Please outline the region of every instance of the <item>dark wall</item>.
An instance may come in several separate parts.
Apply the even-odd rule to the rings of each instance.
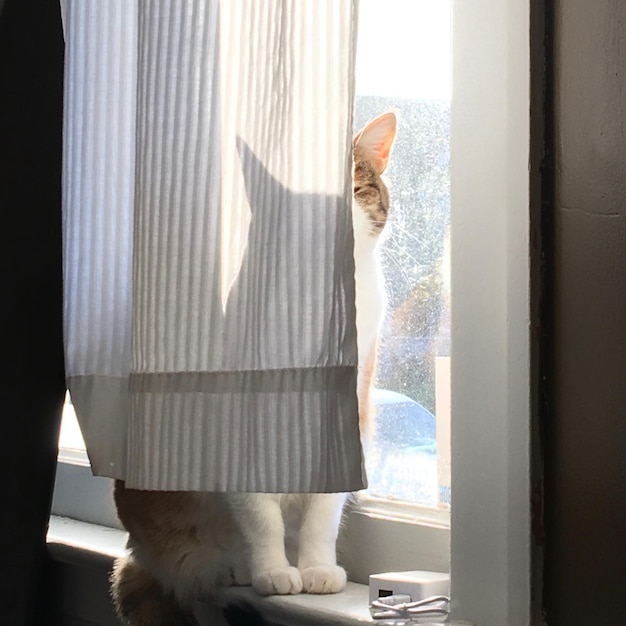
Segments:
[[[553,335],[550,412],[546,417],[546,534],[544,600],[548,625],[595,623],[626,624],[626,370],[626,2],[618,0],[555,0],[553,18],[554,121],[553,125],[554,187],[552,274]]]

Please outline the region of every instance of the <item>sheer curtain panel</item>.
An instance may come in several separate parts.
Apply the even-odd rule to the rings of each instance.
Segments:
[[[357,364],[351,212],[351,147],[356,0],[172,1],[68,0],[65,14],[66,52],[64,144],[64,252],[66,369],[69,387],[95,474],[125,479],[130,487],[164,490],[303,492],[356,490],[364,486],[356,397]]]

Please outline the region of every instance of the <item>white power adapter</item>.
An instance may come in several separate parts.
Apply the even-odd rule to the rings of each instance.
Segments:
[[[369,598],[370,604],[374,601],[384,597],[401,595],[410,597],[411,602],[423,600],[432,596],[449,596],[450,579],[449,574],[445,573],[417,570],[404,572],[393,572],[370,575],[369,580]]]

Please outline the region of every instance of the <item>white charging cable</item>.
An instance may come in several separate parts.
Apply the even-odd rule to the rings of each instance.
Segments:
[[[388,620],[383,623],[395,626],[402,626],[406,624],[418,624],[423,618],[442,618],[445,622],[449,615],[449,597],[442,595],[429,597],[419,601],[412,602],[409,595],[393,595],[379,598],[370,604],[370,612],[374,620]]]

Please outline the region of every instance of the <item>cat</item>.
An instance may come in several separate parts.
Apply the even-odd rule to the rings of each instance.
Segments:
[[[140,491],[126,488],[122,480],[115,481],[114,498],[120,520],[129,533],[128,556],[116,560],[111,577],[111,592],[118,616],[130,626],[155,626],[168,624],[197,625],[191,607],[192,600],[221,586],[250,584],[259,594],[336,593],[346,586],[346,572],[336,561],[336,540],[347,494],[283,494]],[[353,213],[357,340],[359,361],[358,377],[359,423],[365,455],[373,421],[370,392],[374,380],[378,337],[384,313],[385,301],[378,247],[389,209],[389,194],[381,177],[387,166],[396,133],[396,115],[390,111],[369,122],[354,138],[354,192]]]

